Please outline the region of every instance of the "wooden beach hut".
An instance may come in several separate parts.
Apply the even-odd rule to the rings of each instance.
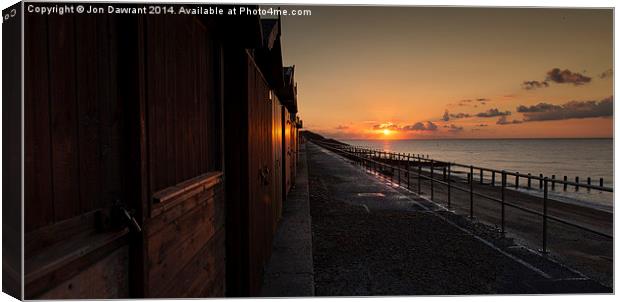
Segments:
[[[279,90],[284,86],[279,22],[262,22],[256,15],[227,18],[222,16],[136,15],[49,15],[26,14],[25,19],[25,174],[25,298],[208,297],[230,295],[254,295],[259,293],[263,268],[270,255],[273,236],[281,212],[284,165],[284,147],[289,118],[283,121]]]
[[[234,100],[225,106],[225,128],[234,130],[234,134],[226,136],[226,171],[227,179],[235,179],[237,182],[227,182],[228,213],[227,228],[228,289],[231,295],[240,296],[251,296],[259,294],[264,268],[271,254],[271,247],[277,224],[282,212],[285,173],[290,173],[285,167],[286,159],[285,146],[288,142],[285,133],[287,124],[282,113],[284,108],[281,102],[281,92],[284,85],[279,19],[269,19],[260,21],[262,36],[262,47],[251,50],[239,50],[234,54],[228,53],[227,60],[226,78],[246,79],[245,83],[238,85],[234,83],[226,86],[226,93]]]
[[[285,138],[285,142],[283,146],[284,162],[285,169],[284,176],[284,196],[286,196],[294,184],[296,171],[298,150],[298,132],[299,126],[297,115],[297,84],[294,76],[295,70],[295,66],[284,67],[282,74],[284,78],[284,85],[280,91],[280,93],[283,105],[282,116],[284,128],[283,131],[283,137]]]

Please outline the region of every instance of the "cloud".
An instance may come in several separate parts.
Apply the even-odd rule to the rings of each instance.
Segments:
[[[401,129],[403,130],[408,131],[435,131],[438,129],[437,125],[429,121],[425,122],[427,123],[422,122],[418,122],[414,124],[405,126]]]
[[[399,126],[390,122],[389,123],[377,124],[373,126],[373,129],[376,130],[381,130],[385,129],[394,130],[399,130],[400,128]]]
[[[464,128],[462,126],[458,126],[454,124],[450,124],[449,126],[447,125],[444,126],[444,128],[448,128],[448,131],[451,132],[459,132],[463,130]]]
[[[613,69],[609,68],[611,69],[609,69],[605,71],[600,74],[599,73],[599,78],[602,79],[610,78],[613,77]]]
[[[447,110],[446,109],[441,119],[443,121],[447,122],[451,120],[452,119],[459,119],[468,118],[472,117],[472,115],[467,113],[460,113],[452,114]],[[477,99],[480,100],[488,100],[486,99]],[[483,101],[478,101],[481,102],[485,102]]]
[[[571,119],[578,119],[600,117],[609,117],[613,116],[613,96],[611,96],[598,101],[593,100],[589,101],[573,101],[560,105],[556,105],[542,102],[536,105],[530,106],[526,106],[522,105],[516,108],[518,113],[523,113],[525,122],[534,121],[562,120]]]
[[[454,119],[458,119],[467,118],[471,117],[471,115],[466,113],[458,113],[456,114],[450,114],[450,118]]]
[[[585,84],[590,82],[591,78],[583,75],[579,73],[573,72],[567,69],[561,70],[558,68],[554,68],[547,72],[547,76],[546,80],[549,81],[562,84],[563,83],[568,83],[572,84],[576,86]]]
[[[522,88],[526,90],[532,90],[540,88],[544,88],[549,87],[549,84],[545,81],[538,81],[535,80],[531,81],[524,81],[521,85]]]
[[[449,110],[445,110],[444,114],[442,118],[443,121],[449,121],[450,119],[450,115],[448,111]]]
[[[465,106],[470,106],[473,101],[472,99],[462,99],[464,100],[460,100],[455,104],[458,106],[464,107]]]
[[[335,129],[340,130],[346,130],[350,128],[349,126],[343,125],[337,125],[339,126],[335,127]]]
[[[479,127],[488,127],[488,125],[486,124],[479,124],[475,126]]]
[[[522,123],[523,121],[518,120],[514,120],[508,121],[507,117],[505,116],[501,116],[496,123],[496,124],[501,125],[518,124]]]
[[[477,107],[477,104],[485,105],[492,100],[488,99],[489,98],[477,98],[475,99],[465,99],[459,100],[456,104],[458,106],[464,107],[465,106],[470,106]],[[455,104],[450,104],[451,106]]]
[[[479,98],[477,99],[476,100],[476,101],[483,105],[487,105],[485,104],[490,101],[490,99],[484,98]]]
[[[496,108],[492,108],[484,112],[481,112],[475,115],[478,117],[486,118],[491,117],[504,116],[511,115],[511,112],[509,111],[504,111],[506,112],[500,111]]]

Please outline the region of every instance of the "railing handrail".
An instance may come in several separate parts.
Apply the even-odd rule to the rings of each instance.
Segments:
[[[465,168],[472,168],[476,170],[481,171],[500,173],[504,173],[507,175],[532,179],[538,181],[543,181],[545,177],[536,176],[530,173],[523,173],[506,170],[502,170],[458,163],[454,162],[422,157],[416,156],[411,157],[411,154],[405,154],[406,157],[427,162],[434,162],[440,164],[451,164],[449,165]],[[613,187],[599,186],[584,183],[580,183],[572,181],[566,181],[559,179],[551,178],[547,181],[557,184],[566,185],[588,189],[592,189],[607,192],[613,192]],[[383,150],[379,151],[370,149],[367,147],[355,146],[344,143],[339,144],[322,141],[320,143],[335,146],[347,146],[365,150],[366,151],[372,151],[395,156],[403,156],[403,154],[395,153]]]

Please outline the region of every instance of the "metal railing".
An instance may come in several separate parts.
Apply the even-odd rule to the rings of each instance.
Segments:
[[[422,181],[429,181],[431,201],[435,201],[434,190],[434,184],[444,185],[447,189],[447,207],[451,208],[452,189],[469,193],[469,217],[474,218],[474,197],[483,198],[501,204],[501,233],[505,235],[505,208],[510,207],[542,218],[542,253],[548,253],[547,242],[548,221],[553,221],[583,230],[613,240],[613,236],[568,220],[548,214],[549,186],[555,189],[556,184],[562,185],[564,190],[571,185],[577,192],[581,186],[589,190],[596,190],[606,192],[613,192],[613,188],[603,186],[602,178],[598,186],[592,185],[589,178],[587,184],[579,183],[578,176],[575,182],[568,181],[565,176],[563,181],[543,176],[523,175],[519,173],[460,164],[451,162],[433,160],[426,156],[387,152],[380,150],[375,150],[362,147],[316,140],[310,140],[315,144],[351,159],[368,169],[380,175],[389,176],[391,182],[403,186],[401,175],[406,176],[406,187],[411,191],[411,173],[416,174],[417,182],[417,193],[422,194],[421,185]],[[514,187],[519,189],[519,179],[524,177],[527,181],[527,187],[531,188],[531,180],[537,180],[543,193],[542,213],[538,211],[506,201],[506,191],[508,187],[507,176],[514,176]],[[484,184],[484,172],[491,172],[491,185],[496,186],[495,178],[496,174],[500,174],[501,197],[497,198],[480,192],[476,192],[474,188],[474,173],[477,169],[480,174],[480,183]],[[452,167],[468,168],[467,179],[468,187],[463,187],[452,183]],[[441,168],[441,179],[435,178],[436,168]],[[411,171],[412,164],[416,167],[415,171]],[[423,171],[422,166],[429,168]],[[401,166],[405,162],[405,169]]]

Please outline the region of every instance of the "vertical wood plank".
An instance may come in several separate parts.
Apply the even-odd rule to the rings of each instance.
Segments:
[[[169,30],[178,28],[178,18],[167,16],[164,20],[165,26],[162,33],[167,41],[165,48],[165,88],[166,98],[165,115],[166,133],[166,143],[167,149],[165,161],[167,169],[166,176],[166,184],[173,184],[179,182],[178,171],[176,163],[178,148],[175,137],[176,133],[175,123],[177,115],[176,84],[176,77],[181,73],[177,66],[177,61],[175,55],[175,50],[178,36],[175,30]]]
[[[28,33],[25,37],[24,61],[25,75],[25,86],[30,88],[24,91],[25,142],[25,186],[30,189],[25,191],[25,231],[29,232],[43,226],[51,224],[54,219],[51,162],[51,154],[50,149],[51,143],[50,124],[49,74],[47,27],[47,16],[29,16],[25,21],[25,28]]]
[[[74,17],[49,15],[50,73],[54,75],[50,80],[51,120],[52,138],[52,156],[54,199],[54,212],[55,220],[58,221],[72,217],[79,214],[79,188],[77,184],[79,172],[77,125],[78,125],[77,114],[75,75],[75,46]]]
[[[75,15],[76,49],[76,75],[75,79],[76,85],[77,111],[78,123],[77,127],[78,137],[79,179],[75,180],[80,186],[80,213],[84,213],[94,209],[97,205],[101,205],[100,154],[100,130],[99,101],[98,94],[105,90],[100,86],[105,84],[102,80],[106,73],[99,73],[98,57],[92,58],[100,46],[97,40],[98,33],[97,28],[99,22],[103,22],[102,18],[83,15]]]
[[[164,17],[157,15],[151,15],[146,18],[146,71],[145,71],[147,83],[148,116],[149,160],[151,188],[151,194],[159,190],[163,189],[168,181],[167,157],[168,147],[166,143],[167,136],[166,111],[166,71],[165,50],[167,43],[163,35],[166,24]]]
[[[98,41],[97,56],[99,89],[98,94],[100,129],[100,152],[102,169],[100,178],[102,188],[100,206],[106,206],[118,199],[122,199],[122,184],[125,176],[122,172],[123,107],[117,94],[118,52],[119,46],[117,40],[117,19],[106,16],[97,21]]]

